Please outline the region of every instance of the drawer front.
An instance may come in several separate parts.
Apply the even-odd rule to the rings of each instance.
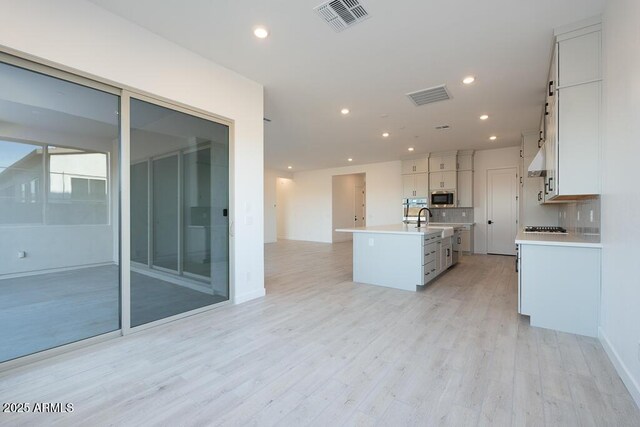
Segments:
[[[437,262],[433,261],[428,263],[424,266],[424,282],[425,284],[429,282],[436,277],[437,273],[436,263]]]
[[[424,248],[424,264],[427,264],[436,260],[437,243],[433,243],[426,245]]]
[[[432,235],[425,235],[424,238],[424,245],[429,245],[427,244],[434,243],[438,238],[439,240],[440,236],[436,234]]]

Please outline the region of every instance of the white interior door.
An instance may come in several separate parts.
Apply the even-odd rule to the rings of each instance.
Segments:
[[[503,169],[498,169],[488,170],[487,185],[487,201],[488,205],[487,218],[487,225],[488,245],[487,252],[491,254],[515,255],[515,239],[517,232],[517,172],[516,168],[507,168]]]
[[[366,224],[365,193],[365,186],[356,186],[354,193],[354,227],[364,227]]]

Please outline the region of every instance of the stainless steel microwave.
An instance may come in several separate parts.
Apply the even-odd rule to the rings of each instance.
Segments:
[[[447,208],[456,207],[456,196],[455,191],[451,190],[443,190],[439,191],[432,191],[430,199],[430,207],[439,208]]]

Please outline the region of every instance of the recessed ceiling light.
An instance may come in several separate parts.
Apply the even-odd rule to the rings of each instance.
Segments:
[[[386,138],[389,137],[390,134],[387,132],[385,132],[381,135]]]
[[[415,150],[414,149],[413,147],[409,147],[408,150],[409,151],[411,152]]]
[[[292,169],[292,166],[289,166],[286,168],[291,169]]]
[[[481,121],[482,120],[486,120],[490,117],[488,115],[484,114],[479,117]]]
[[[348,158],[347,160],[348,162],[352,162],[354,160],[352,158]]]
[[[269,34],[268,30],[266,28],[262,27],[258,27],[254,29],[254,35],[259,38],[262,39],[266,38]]]
[[[475,77],[473,76],[468,76],[463,79],[463,83],[468,85],[469,84],[473,83],[475,81]]]
[[[342,109],[341,110],[341,114],[346,115],[350,113],[350,110],[348,108],[344,108]]]
[[[488,138],[492,141],[496,140],[497,138],[497,136],[493,135],[495,136],[491,136]]]

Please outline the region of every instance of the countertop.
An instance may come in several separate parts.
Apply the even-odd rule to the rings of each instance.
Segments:
[[[447,225],[437,225],[441,228],[430,228],[432,227],[416,229],[415,224],[408,224],[399,223],[401,224],[396,224],[377,226],[373,226],[349,228],[337,229],[334,231],[339,232],[364,233],[393,234],[420,235],[434,234],[437,233],[442,233],[442,229]]]
[[[539,234],[525,233],[521,229],[516,236],[515,244],[527,244],[551,246],[589,247],[594,248],[602,248],[602,245],[600,241],[600,235],[586,235],[573,233],[565,234]]]
[[[430,221],[429,224],[436,226],[466,226],[475,225],[475,223],[473,222],[436,222]]]

